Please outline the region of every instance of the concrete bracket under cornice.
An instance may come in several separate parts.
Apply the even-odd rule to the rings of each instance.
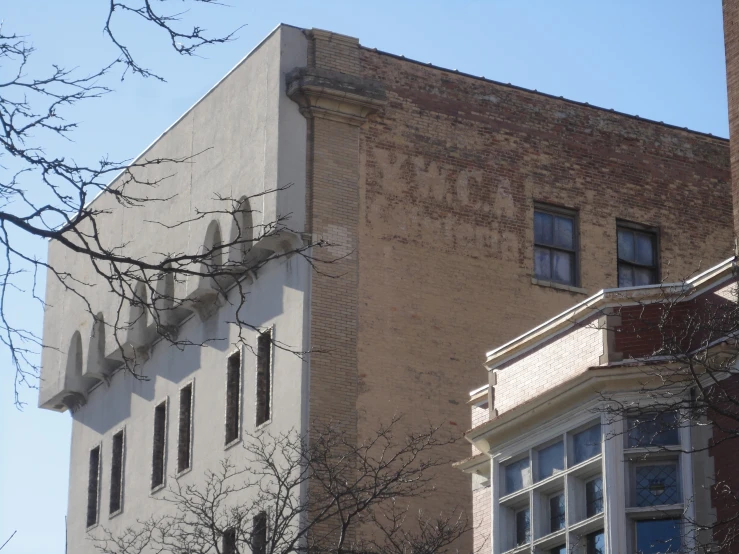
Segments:
[[[387,102],[386,92],[378,82],[329,70],[303,67],[289,72],[286,77],[287,93],[292,100],[299,104],[301,113],[306,117],[324,118],[358,126],[362,125],[369,115],[381,112]]]

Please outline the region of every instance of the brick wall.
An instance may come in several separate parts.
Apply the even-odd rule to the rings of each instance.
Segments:
[[[723,13],[726,66],[726,74],[728,98],[730,137],[739,137],[739,0],[723,0]],[[739,141],[734,140],[731,146],[731,166],[733,170],[733,186],[734,228],[739,231]]]
[[[713,447],[709,450],[714,459],[715,477],[715,485],[711,490],[711,497],[713,505],[716,509],[716,521],[715,538],[719,543],[726,542],[726,547],[720,551],[732,554],[739,553],[739,545],[736,540],[739,530],[739,525],[736,520],[737,509],[739,505],[737,498],[737,492],[739,488],[739,476],[736,461],[739,457],[739,441],[736,437],[736,431],[739,420],[739,414],[735,402],[739,395],[739,376],[733,376],[719,384],[724,394],[733,400],[726,402],[721,402],[718,406],[725,415],[720,415],[714,411],[709,418],[714,422],[712,442]]]
[[[324,190],[339,186],[347,195],[352,185],[358,200],[356,231],[357,278],[355,299],[345,302],[334,295],[335,279],[322,290],[314,282],[312,304],[313,345],[332,338],[321,329],[335,324],[321,320],[337,317],[337,333],[346,322],[352,334],[356,328],[356,362],[347,354],[340,367],[316,366],[317,354],[311,356],[311,415],[344,413],[332,405],[336,396],[315,390],[339,378],[348,391],[356,374],[356,407],[358,435],[370,434],[378,422],[402,411],[410,428],[441,422],[459,434],[471,426],[467,392],[479,385],[484,351],[516,336],[602,288],[616,286],[616,218],[659,227],[662,277],[675,280],[727,258],[732,250],[732,210],[726,199],[730,191],[728,144],[722,140],[420,64],[361,47],[337,35],[314,33],[311,58],[317,66],[381,82],[389,98],[383,114],[374,116],[358,130],[358,137],[336,145],[318,135],[334,128],[315,126],[312,136],[314,175],[323,158],[340,163],[358,160],[357,181],[334,184],[326,172]],[[582,294],[533,285],[533,206],[536,200],[578,210]],[[469,511],[473,502],[468,477],[450,467],[439,477],[436,494],[422,504],[431,513],[460,504]],[[324,217],[326,229],[339,206],[313,206],[314,222]],[[452,459],[466,458],[470,448],[461,442],[449,454]],[[339,227],[352,228],[344,213],[338,212]],[[314,176],[313,203],[322,194]],[[315,378],[320,371],[328,377],[320,383]]]
[[[486,552],[491,552],[491,532],[492,528],[491,515],[492,502],[490,485],[481,483],[482,478],[479,476],[473,476],[474,485],[475,489],[472,493],[473,521],[473,552],[478,553]]]
[[[679,298],[645,305],[625,306],[615,310],[621,317],[622,322],[615,330],[614,351],[622,354],[624,359],[677,355],[691,351],[730,333],[734,332],[736,323],[736,282],[732,280],[689,300],[683,301]]]
[[[383,117],[375,117],[362,127],[360,137],[359,305],[359,430],[395,411],[408,412],[411,426],[440,421],[461,432],[470,426],[470,412],[463,399],[479,384],[484,352],[516,336],[586,297],[582,295],[533,285],[533,201],[546,202],[579,210],[582,286],[588,293],[616,285],[616,217],[659,227],[662,262],[670,279],[688,275],[730,256],[732,244],[727,141],[720,140],[426,66],[371,50],[361,49],[362,75],[383,82],[389,98]],[[427,505],[430,511],[463,502],[470,478],[450,468],[438,483],[438,495]],[[461,444],[453,456],[462,459],[469,455],[468,446]],[[689,234],[683,222],[691,221]]]
[[[597,327],[597,321],[584,323],[582,327],[575,327],[525,354],[522,358],[503,365],[495,371],[494,403],[493,407],[499,415],[544,393],[568,381],[591,367],[599,365],[599,358],[603,353],[603,334]]]

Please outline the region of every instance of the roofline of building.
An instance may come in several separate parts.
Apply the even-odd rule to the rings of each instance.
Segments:
[[[731,277],[736,269],[737,259],[732,257],[683,282],[670,283],[633,287],[603,289],[572,307],[486,354],[485,367],[490,370],[532,349],[554,336],[567,330],[576,324],[594,315],[599,311],[612,305],[619,306],[641,303],[650,303],[683,294],[686,301],[705,289]]]
[[[151,142],[136,156],[127,164],[127,167],[138,162],[166,135],[184,119],[202,102],[224,81],[266,43],[280,28],[285,27],[293,28],[301,30],[306,30],[303,28],[283,23],[279,23],[265,37],[246,54],[225,74],[188,108],[171,124]],[[89,207],[102,195],[106,192],[121,175],[125,173],[126,169],[123,169],[110,180],[108,184],[97,193],[84,207]]]
[[[634,119],[719,140],[728,143],[729,139],[710,134],[649,119],[585,103],[514,85],[439,66],[430,63],[426,63],[403,56],[364,46],[360,44],[359,47],[383,55],[446,72],[517,90],[568,103]],[[143,149],[127,166],[136,163],[195,108],[206,98],[226,79],[262,46],[269,39],[282,27],[287,27],[306,31],[306,28],[284,23],[279,23],[256,45],[245,55],[222,77],[187,109],[171,124]],[[127,170],[123,169],[112,177],[108,184],[102,189],[87,203],[85,208],[91,205]]]
[[[729,139],[724,137],[671,124],[603,107],[558,96],[540,91],[519,86],[460,71],[417,60],[400,55],[360,45],[361,48],[386,56],[422,66],[488,83],[515,90],[520,91],[547,98],[615,115],[620,116],[655,125],[717,140],[728,144]]]

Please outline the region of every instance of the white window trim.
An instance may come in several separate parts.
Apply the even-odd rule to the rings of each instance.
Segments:
[[[227,361],[225,376],[224,399],[224,430],[227,423],[228,413],[228,362],[234,355],[239,354],[239,386],[237,408],[238,429],[236,438],[224,445],[224,451],[226,451],[242,441],[243,431],[243,408],[244,382],[244,350],[243,346],[238,346],[229,352],[226,359]]]
[[[119,509],[113,512],[109,512],[108,519],[112,519],[123,512],[125,503],[124,501],[125,493],[124,495],[125,487],[125,465],[127,449],[127,434],[125,424],[112,432],[111,437],[111,481],[109,484],[109,491],[112,486],[112,479],[113,459],[112,455],[113,443],[112,438],[121,431],[122,435],[121,470],[121,484],[119,501],[120,505]],[[108,510],[110,506],[108,503]]]
[[[273,324],[257,334],[257,341],[260,334],[270,332],[269,359],[268,371],[269,375],[269,418],[260,424],[256,424],[257,409],[258,403],[258,389],[257,385],[258,375],[258,358],[255,356],[254,377],[254,388],[255,394],[254,398],[255,430],[259,431],[268,426],[274,420],[274,375],[275,333],[275,325]]]
[[[193,378],[189,381],[184,383],[178,390],[178,401],[181,402],[181,391],[189,385],[191,386],[190,411],[190,419],[189,423],[190,427],[190,436],[188,457],[189,464],[186,469],[179,471],[179,442],[181,421],[180,420],[178,410],[178,422],[177,445],[177,457],[178,471],[175,476],[176,479],[192,471],[193,464],[194,420],[195,384],[195,378]]]
[[[528,552],[535,541],[535,522],[532,514],[531,532],[532,542],[528,545],[502,551],[500,538],[505,535],[499,502],[503,488],[504,466],[508,463],[529,454],[542,445],[553,442],[560,435],[577,429],[600,418],[602,433],[601,472],[603,483],[603,513],[570,526],[567,534],[582,526],[587,529],[582,535],[590,534],[592,525],[584,522],[601,519],[604,532],[606,553],[614,554],[634,551],[633,519],[626,504],[626,489],[631,486],[628,472],[631,461],[626,454],[625,444],[627,437],[625,419],[620,417],[612,418],[598,408],[606,403],[596,400],[578,407],[575,413],[568,413],[553,420],[528,434],[502,443],[491,456],[490,475],[492,554],[510,554],[520,552]],[[689,549],[695,545],[695,534],[687,526],[689,521],[695,519],[695,504],[692,500],[694,493],[690,427],[680,427],[680,452],[676,456],[680,473],[681,505],[684,509],[683,524],[683,547]],[[648,410],[652,403],[630,395],[624,395],[623,399],[627,400],[638,410]],[[514,493],[521,493],[536,487],[533,457],[530,464],[532,485]],[[607,494],[613,487],[622,487],[623,494]],[[565,445],[565,457],[569,456],[569,445]]]
[[[163,474],[162,483],[155,487],[151,487],[151,478],[154,469],[153,464],[153,451],[152,451],[149,476],[149,496],[153,495],[164,489],[167,483],[168,448],[168,427],[170,403],[168,394],[162,399],[155,401],[152,413],[155,414],[156,408],[163,403],[165,403],[164,416],[164,438],[162,462],[163,470]],[[152,433],[150,443],[153,449],[155,428],[154,424],[155,420],[154,416],[151,427]]]

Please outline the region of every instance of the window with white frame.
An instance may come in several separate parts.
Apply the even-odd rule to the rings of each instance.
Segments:
[[[683,527],[682,516],[685,510],[683,501],[681,459],[680,419],[677,412],[660,410],[655,412],[645,411],[631,415],[627,419],[624,453],[627,466],[626,474],[629,481],[627,489],[627,532],[636,553],[645,554],[678,553],[682,547]]]
[[[502,484],[498,504],[498,515],[501,519],[501,529],[510,529],[507,535],[498,538],[496,551],[549,553],[570,552],[581,537],[603,529],[603,509],[602,478],[602,434],[599,420],[553,436],[550,440],[536,444],[503,464],[501,468]]]
[[[624,418],[620,433],[609,426],[606,433],[599,417],[589,421],[580,417],[581,424],[571,428],[559,423],[549,437],[539,430],[526,449],[510,447],[498,455],[497,477],[494,481],[494,519],[497,523],[493,535],[493,553],[570,554],[621,554],[615,548],[629,554],[663,554],[681,552],[685,531],[682,516],[686,509],[682,487],[685,450],[677,414],[673,412],[652,413],[643,411]],[[623,542],[621,546],[608,545],[610,526]],[[620,497],[608,501],[608,494]],[[614,513],[613,506],[622,506]]]

